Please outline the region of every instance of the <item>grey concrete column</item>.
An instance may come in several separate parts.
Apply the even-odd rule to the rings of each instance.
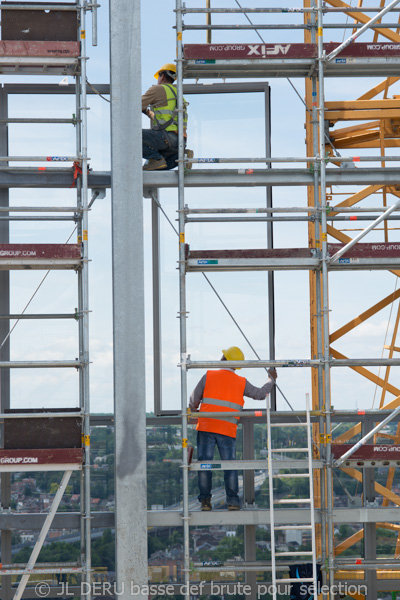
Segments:
[[[116,483],[116,574],[119,597],[123,600],[131,600],[133,595],[139,600],[147,600],[147,595],[141,587],[147,585],[147,508],[146,485],[146,423],[145,382],[144,296],[142,167],[141,148],[141,67],[140,34],[140,0],[110,0],[111,97],[112,204],[113,298],[114,330],[114,380]]]

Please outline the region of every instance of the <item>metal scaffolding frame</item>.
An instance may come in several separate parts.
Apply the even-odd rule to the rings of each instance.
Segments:
[[[161,406],[160,315],[158,267],[159,205],[158,193],[161,188],[176,188],[178,192],[178,232],[179,238],[181,407],[183,458],[183,511],[151,511],[148,515],[148,526],[165,524],[184,527],[184,585],[190,582],[189,526],[242,523],[248,532],[247,540],[254,540],[252,529],[257,523],[270,523],[270,513],[266,510],[243,511],[233,516],[223,512],[203,514],[188,511],[188,473],[200,469],[199,463],[188,464],[187,451],[188,416],[187,411],[187,371],[191,368],[219,368],[219,361],[190,361],[186,338],[186,277],[190,271],[260,269],[272,272],[278,269],[309,269],[314,296],[310,304],[315,328],[311,358],[297,361],[276,361],[272,353],[269,360],[245,361],[245,367],[293,366],[310,367],[313,380],[313,434],[319,445],[319,458],[313,461],[314,481],[318,480],[319,505],[315,512],[320,545],[319,559],[323,567],[324,582],[334,583],[336,569],[345,567],[343,560],[335,558],[333,524],[349,522],[348,510],[333,507],[333,462],[331,446],[332,422],[337,419],[330,402],[331,369],[338,366],[359,369],[375,365],[390,367],[400,363],[394,358],[349,359],[332,353],[329,336],[328,272],[363,269],[394,270],[398,261],[389,248],[385,257],[369,256],[340,262],[341,255],[350,256],[351,243],[343,250],[328,244],[329,222],[348,218],[343,213],[359,214],[359,220],[374,221],[364,234],[397,210],[397,204],[389,209],[376,207],[369,209],[350,205],[334,211],[327,190],[333,185],[387,186],[398,183],[398,170],[385,164],[399,160],[398,156],[341,157],[331,153],[326,137],[326,126],[325,77],[370,76],[398,76],[398,59],[379,48],[380,55],[370,56],[354,53],[348,53],[351,39],[341,45],[324,45],[323,32],[336,26],[324,23],[325,14],[344,13],[361,20],[343,28],[354,28],[353,40],[369,28],[383,36],[397,25],[391,23],[375,24],[387,10],[397,14],[396,0],[382,11],[382,7],[353,9],[333,0],[304,0],[304,9],[219,9],[210,7],[203,9],[187,8],[181,0],[176,0],[178,114],[180,134],[178,172],[147,172],[143,174],[143,195],[152,199],[153,221],[153,296],[156,300],[153,307],[156,330],[154,336],[156,415],[155,423],[177,423],[174,411],[163,411]],[[306,98],[309,121],[307,157],[271,158],[266,157],[255,159],[185,159],[182,127],[183,93],[204,93],[202,84],[187,86],[183,83],[186,78],[284,77],[288,76],[310,78]],[[295,207],[280,212],[293,213],[287,220],[295,221],[308,220],[313,242],[309,256],[284,258],[272,252],[255,262],[255,258],[246,256],[218,257],[209,252],[200,253],[195,258],[185,247],[185,227],[191,222],[266,221],[271,225],[280,219],[279,210],[268,204],[264,215],[253,217],[250,209],[190,209],[185,203],[185,188],[193,187],[274,186],[309,186],[309,204],[306,217],[298,215],[305,208]],[[281,25],[212,25],[211,18],[214,13],[246,14],[257,13],[297,12],[308,20],[305,25],[288,25],[287,29],[304,29],[313,54],[274,58],[212,57],[210,53],[211,31],[225,29],[243,30],[284,29]],[[352,521],[366,524],[366,555],[362,563],[369,589],[367,598],[376,598],[376,590],[391,589],[398,583],[377,581],[375,569],[385,564],[376,559],[375,524],[397,519],[396,509],[374,507],[373,462],[366,460],[362,463],[365,506],[352,509]],[[188,163],[267,163],[267,169],[206,169],[184,170]],[[279,509],[275,511],[276,523],[310,522],[310,510]],[[229,566],[230,570],[247,570],[246,578],[252,585],[252,597],[255,597],[256,580],[252,573],[258,569],[250,544],[246,542],[245,565]],[[208,31],[209,50],[183,45],[182,32],[201,29]],[[372,425],[377,411],[364,411],[360,416],[340,417],[343,423],[348,419],[364,423],[365,441],[375,433]],[[244,471],[247,481],[247,496],[252,495],[249,477],[260,462],[247,455],[236,464]],[[203,12],[207,18],[207,25],[193,26],[183,22],[183,16]],[[252,437],[247,425],[258,421],[251,413],[243,415],[244,435],[248,436],[243,448],[247,454]],[[287,162],[294,163],[306,161],[307,168],[272,169],[272,163]],[[376,13],[373,21],[365,26],[362,16],[370,11]],[[356,463],[349,452],[343,459],[347,465]],[[109,174],[93,174],[105,185]],[[377,166],[362,168],[363,161],[383,164]],[[219,461],[213,468],[222,468],[232,465]],[[229,84],[219,84],[222,90],[226,85],[247,86],[243,83]],[[275,44],[270,54],[280,53]],[[343,60],[333,60],[340,51]],[[260,571],[272,568],[260,564]],[[226,217],[227,213],[236,213],[235,217]],[[381,213],[377,220],[373,213]]]
[[[59,10],[68,13],[76,13],[76,41],[65,42],[61,54],[57,48],[53,49],[54,56],[44,56],[43,48],[53,42],[35,42],[25,44],[23,52],[21,42],[0,42],[8,45],[8,56],[0,58],[0,68],[3,73],[72,75],[76,82],[72,89],[56,85],[16,84],[3,85],[0,92],[0,153],[6,179],[0,190],[1,215],[0,240],[3,250],[11,249],[10,257],[4,259],[8,252],[3,252],[0,268],[1,292],[0,296],[1,370],[1,392],[2,444],[9,419],[23,419],[34,424],[37,419],[47,420],[56,417],[74,417],[79,419],[83,446],[70,461],[65,461],[65,451],[53,450],[53,459],[46,458],[46,450],[39,450],[29,466],[23,464],[24,456],[35,450],[10,451],[6,448],[0,451],[5,458],[0,466],[1,480],[1,555],[3,566],[11,563],[11,530],[29,522],[34,529],[41,528],[37,543],[25,568],[17,570],[22,577],[14,595],[16,599],[29,596],[30,592],[25,589],[48,530],[60,517],[56,512],[73,469],[81,472],[81,512],[71,516],[76,527],[81,530],[81,558],[79,566],[59,565],[49,572],[78,572],[90,588],[91,576],[90,419],[89,384],[88,230],[88,185],[86,55],[86,11],[98,9],[96,3],[90,5],[86,0],[78,0],[67,5],[37,3],[33,2],[2,6],[2,11],[19,11],[24,18],[24,11],[33,10],[43,14]],[[9,207],[9,188],[18,187],[24,172],[38,173],[38,167],[12,167],[12,176],[9,165],[10,161],[19,160],[35,163],[42,157],[9,157],[8,152],[8,127],[9,123],[70,123],[76,128],[76,154],[70,157],[47,157],[42,160],[72,162],[71,168],[49,170],[50,179],[66,172],[71,183],[60,186],[71,188],[76,197],[76,205],[68,207]],[[11,314],[9,271],[17,268],[58,269],[74,269],[77,274],[77,308],[69,314]],[[78,409],[75,413],[55,411],[15,412],[10,405],[10,368],[72,368],[78,370],[79,386]],[[75,319],[78,323],[79,358],[59,361],[10,361],[10,319]],[[32,515],[21,516],[10,511],[10,473],[23,470],[34,471],[46,470],[66,471],[48,516],[41,515],[39,521]],[[11,102],[10,95],[19,93],[76,94],[75,118],[61,119],[17,119],[8,117],[8,107]],[[76,223],[79,244],[9,244],[10,221],[16,220],[14,213],[32,213],[16,219],[27,221],[71,220]],[[0,570],[3,600],[12,598],[11,577],[15,570],[5,568]],[[21,465],[7,466],[9,452],[19,452]],[[41,182],[38,178],[34,187],[46,187],[49,182],[46,176]],[[73,179],[75,168],[81,172]],[[62,213],[54,218],[52,212]]]

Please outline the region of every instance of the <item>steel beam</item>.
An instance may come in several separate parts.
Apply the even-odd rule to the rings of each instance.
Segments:
[[[270,523],[268,509],[245,509],[240,511],[231,511],[217,510],[207,513],[197,510],[190,513],[190,522],[192,527],[235,525],[266,525]],[[399,516],[399,507],[388,507],[382,508],[368,507],[352,508],[349,517],[349,508],[333,508],[333,520],[334,524],[348,523],[350,518],[352,523],[398,522]],[[182,527],[181,510],[164,510],[162,511],[148,511],[148,527]],[[310,509],[292,508],[294,509],[274,509],[275,525],[296,524],[310,524]],[[321,523],[321,511],[315,509],[315,523]]]
[[[307,169],[276,169],[253,169],[252,173],[246,173],[244,169],[223,169],[219,170],[195,169],[185,175],[185,187],[223,187],[310,186],[314,185],[314,178],[312,172]],[[43,172],[25,169],[14,169],[0,170],[0,188],[70,188],[73,182],[72,169],[66,169],[50,168]],[[398,185],[398,168],[388,167],[354,168],[331,168],[326,170],[326,177],[327,185],[359,185],[364,187],[369,184]],[[155,188],[176,188],[178,183],[177,173],[173,170],[164,173],[157,171],[143,173],[144,196],[148,196]],[[111,187],[111,173],[107,171],[93,171],[88,174],[88,186],[92,189],[102,189]]]
[[[255,169],[246,173],[246,169],[242,167],[235,169],[217,169],[213,170],[203,169],[193,169],[185,175],[185,187],[224,187],[281,186],[314,186],[314,173],[309,169],[296,168],[280,169],[275,168],[269,169]],[[364,187],[370,184],[398,184],[399,178],[399,168],[387,167],[350,168],[326,168],[326,185],[360,185]],[[158,188],[176,188],[178,179],[176,171],[160,172],[144,172],[143,179],[145,189]],[[1,171],[0,173],[0,186],[1,184]]]

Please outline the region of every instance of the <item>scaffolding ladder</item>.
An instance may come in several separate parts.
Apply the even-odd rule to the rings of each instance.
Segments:
[[[277,598],[277,584],[297,583],[312,584],[313,593],[316,598],[317,582],[317,562],[315,536],[315,524],[313,480],[312,439],[309,400],[307,393],[306,408],[306,422],[299,421],[290,424],[286,423],[271,423],[271,410],[270,403],[267,398],[267,434],[268,456],[268,472],[270,507],[271,554],[272,568],[272,590],[273,600]],[[281,551],[276,552],[276,531],[309,531],[311,535],[311,550]],[[275,525],[275,505],[288,505],[307,505],[310,510],[310,523],[299,525],[290,524],[286,525]],[[273,448],[273,441],[272,428],[301,428],[306,430],[307,440],[307,446],[303,448],[292,447],[278,448]],[[274,480],[283,480],[290,478],[294,478],[308,481],[309,496],[305,498],[285,499],[276,499],[274,492]],[[279,558],[293,558],[307,557],[311,559],[312,569],[311,577],[304,578],[278,578],[277,573],[281,570]],[[305,454],[308,465],[306,472],[288,473],[279,473],[283,469],[279,464],[279,460],[273,458],[278,453],[285,455],[289,453],[298,453]],[[296,459],[294,459],[292,469],[296,469]]]

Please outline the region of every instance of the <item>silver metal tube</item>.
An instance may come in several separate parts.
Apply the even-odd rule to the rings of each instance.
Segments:
[[[18,124],[22,123],[23,124],[27,123],[34,124],[52,123],[65,124],[72,124],[76,123],[76,120],[72,118],[68,119],[64,118],[32,118],[9,118],[5,119],[0,119],[0,123],[9,123]]]
[[[275,367],[279,368],[284,367],[302,368],[317,367],[324,363],[329,364],[333,367],[362,366],[400,366],[400,358],[382,359],[377,358],[347,359],[325,359],[321,362],[319,359],[280,360],[275,360],[271,361],[263,360],[227,361],[223,362],[217,361],[186,361],[186,368],[190,369],[229,368],[266,368]]]
[[[185,208],[184,211],[185,214],[207,214],[244,213],[275,213],[298,212],[307,212],[316,213],[318,210],[320,213],[320,209],[313,207],[294,207],[290,208],[276,207],[261,207],[259,208],[209,208],[193,209]]]
[[[97,8],[101,5],[97,4],[96,0],[89,5],[91,6],[92,14],[92,46],[97,46],[98,22]]]
[[[290,207],[286,208],[282,207],[274,207],[268,208],[264,207],[256,208],[212,208],[192,209],[186,208],[184,211],[185,214],[203,214],[248,213],[290,213],[305,212],[314,214],[322,212],[322,207],[318,206],[300,207]],[[339,207],[329,206],[324,210],[327,212],[328,220],[331,220],[330,214],[365,212],[385,212],[388,207],[360,207],[356,206],[352,207]],[[16,209],[11,207],[10,207],[10,212]],[[395,210],[400,210],[399,208]]]
[[[0,305],[2,313],[10,313],[10,271],[3,271],[0,275]],[[10,321],[6,319],[0,323],[0,361],[10,361]],[[0,406],[2,411],[10,408],[10,369],[2,369],[0,376]],[[1,473],[0,478],[0,499],[3,510],[11,510],[11,473]],[[0,549],[4,562],[12,562],[12,532],[4,528],[1,532]],[[8,128],[4,124],[0,128],[0,154],[9,154],[8,135]],[[2,592],[3,600],[11,600],[13,594],[11,577],[4,577],[2,581]],[[3,87],[0,92],[0,117],[8,118],[8,96]],[[4,221],[0,225],[0,242],[7,245],[10,240],[10,224]],[[9,189],[0,189],[0,206],[6,210],[9,205]],[[4,446],[4,430],[1,426],[1,446]]]
[[[211,223],[224,222],[273,222],[307,222],[315,219],[312,217],[264,217],[208,217],[190,218],[186,218],[186,223],[200,223],[207,222]],[[346,220],[346,217],[340,218],[339,216],[339,220]]]
[[[276,356],[275,339],[275,276],[273,271],[267,271],[268,293],[268,332],[269,358],[274,360]],[[272,152],[271,131],[271,93],[270,86],[266,84],[264,93],[265,107],[265,135],[266,153],[269,158]],[[274,248],[274,237],[273,220],[266,219],[267,223],[267,248]],[[273,190],[272,186],[267,186],[266,191],[266,210],[272,210],[273,204]],[[271,409],[275,411],[277,407],[276,394],[276,388],[274,385],[270,395]],[[270,162],[267,168],[271,168]]]
[[[65,361],[59,360],[61,361],[12,361],[6,362],[0,361],[0,368],[74,368],[78,368],[82,367],[82,363],[77,360]]]
[[[270,399],[268,394],[266,400],[267,424],[267,459],[268,469],[269,491],[270,528],[271,550],[271,563],[272,577],[273,591],[272,589],[273,600],[276,600],[277,596],[276,583],[276,568],[275,545],[275,533],[274,510],[273,477],[272,460],[272,435],[271,428]]]
[[[323,57],[324,62],[329,62],[343,50],[353,42],[367,30],[378,20],[379,20],[388,12],[399,3],[400,0],[393,0],[390,4],[378,13],[378,14],[371,18],[369,22],[364,25],[356,32],[346,40],[337,48],[335,50],[325,57]]]
[[[260,24],[254,25],[188,25],[183,26],[185,30],[209,30],[207,31],[218,30],[222,31],[229,30],[307,30],[311,29],[309,25],[297,24],[286,25],[276,23],[278,24],[264,25]],[[358,23],[348,24],[350,23],[339,23],[337,24],[327,24],[323,27],[326,29],[354,29],[361,28],[357,35],[360,35],[361,29],[366,26]],[[385,23],[383,24],[372,25],[367,28],[376,29],[392,29],[398,27],[398,23]]]
[[[340,250],[336,253],[327,261],[331,264],[337,260],[348,250],[352,247],[373,229],[395,210],[400,207],[400,200],[389,208],[372,223],[361,232],[353,239]]]
[[[400,359],[334,359],[330,361],[332,367],[357,366],[400,366]],[[395,360],[394,364],[390,361]]]
[[[185,159],[185,163],[192,164],[201,164],[240,163],[244,162],[253,163],[297,163],[310,162],[319,163],[321,159],[317,156],[311,157],[243,157],[239,158],[225,157],[207,157],[201,158]],[[337,156],[329,157],[325,157],[324,160],[327,163],[353,163],[356,157],[356,162],[400,162],[400,156],[376,156],[341,157]]]
[[[317,377],[317,383],[318,405],[319,411],[323,411],[323,400],[324,396],[323,381],[323,370],[322,361],[323,355],[322,314],[321,310],[322,306],[321,289],[321,272],[316,269],[315,276],[316,329],[317,347],[317,358],[322,362],[318,368]],[[326,563],[327,547],[325,522],[326,516],[326,499],[324,479],[325,477],[325,469],[319,471],[317,475],[320,485],[321,519],[320,533],[321,539],[321,561],[323,565]],[[316,101],[318,95],[317,76],[315,72],[312,78],[312,125],[313,153],[316,157],[319,151],[318,118],[317,102]],[[321,206],[319,190],[319,177],[318,172],[314,170],[314,208],[317,212],[322,210]],[[320,222],[316,220],[314,230],[315,240],[320,240]],[[323,432],[325,425],[323,415],[319,417],[319,433]],[[317,41],[315,27],[311,31],[311,40],[314,45]],[[324,448],[320,438],[319,445],[320,457],[324,459]],[[316,24],[317,16],[316,12],[311,15],[311,20],[314,25]],[[326,572],[323,570],[322,575],[323,584],[326,585]],[[316,2],[312,0],[312,9],[316,11]],[[325,592],[323,597],[326,598]]]
[[[187,342],[186,321],[187,317],[186,304],[185,239],[185,221],[183,211],[185,206],[184,181],[184,148],[183,115],[184,108],[183,91],[183,59],[182,36],[183,25],[182,18],[182,0],[176,0],[177,65],[177,97],[178,119],[178,200],[179,218],[178,222],[179,228],[179,311],[180,333],[180,353],[181,367],[180,371],[181,387],[182,430],[183,474],[183,546],[183,564],[185,591],[185,599],[190,600],[189,584],[190,580],[190,549],[189,526],[189,500],[188,477],[188,460],[187,439],[188,435],[187,412],[187,372],[185,364],[187,359]]]
[[[151,196],[152,202],[151,206],[152,212],[152,265],[153,327],[153,374],[154,396],[154,411],[155,415],[162,415],[162,355],[161,332],[161,303],[160,260],[160,214],[158,194],[158,190],[154,190]]]
[[[83,570],[81,567],[62,567],[42,568],[34,568],[29,570],[29,574],[45,574],[68,573],[79,573]],[[6,568],[2,568],[2,574],[11,575],[15,574],[16,575],[22,575],[28,573],[27,569]]]
[[[318,52],[318,90],[319,94],[318,111],[319,133],[320,179],[320,192],[322,212],[321,217],[321,232],[322,266],[321,274],[322,280],[322,302],[324,377],[324,390],[326,413],[326,433],[330,434],[331,430],[330,413],[331,409],[330,386],[330,359],[329,336],[329,310],[327,250],[326,183],[325,142],[324,116],[325,106],[324,88],[323,31],[322,0],[317,0],[318,34],[317,38]],[[329,581],[330,586],[334,584],[334,550],[332,510],[333,506],[333,485],[330,464],[331,446],[326,444],[326,472],[327,534]]]
[[[26,206],[18,207],[12,207],[4,206],[0,208],[0,212],[11,212],[9,213],[16,212],[70,212],[79,213],[83,211],[78,207],[24,207]]]
[[[74,217],[60,216],[61,217],[47,216],[49,217],[41,216],[37,217],[29,216],[9,216],[11,217],[0,216],[0,220],[15,221],[52,221],[56,222],[71,221],[75,221]]]
[[[317,590],[317,576],[316,553],[316,537],[315,526],[314,503],[313,471],[313,453],[312,438],[310,414],[310,405],[309,394],[306,394],[307,432],[308,463],[310,500],[311,506],[310,514],[311,516],[311,536],[312,558],[312,571],[314,590]]]
[[[262,216],[258,217],[210,217],[186,218],[186,223],[203,223],[232,222],[230,223],[241,222],[304,222],[315,221],[315,217],[311,216],[307,217],[303,216],[295,217],[265,217]],[[355,220],[350,216],[343,216],[331,217],[330,216],[329,221],[336,222],[349,222]],[[46,219],[45,217],[39,218],[30,217],[30,220],[70,220],[72,219],[67,217],[59,218],[55,217]],[[356,220],[359,221],[370,221],[374,217],[368,216],[359,216]],[[391,215],[384,220],[391,221],[396,221],[400,220],[400,215],[391,217]],[[14,217],[14,220],[25,220],[21,217]]]
[[[259,368],[282,367],[287,367],[291,366],[296,367],[318,367],[321,363],[317,360],[300,360],[296,361],[286,360],[263,360],[228,361],[197,361],[185,360],[186,368],[197,368],[201,369],[218,368]]]
[[[88,265],[88,165],[87,142],[87,111],[88,113],[86,86],[87,75],[86,32],[86,10],[87,0],[80,0],[81,81],[80,92],[80,110],[79,114],[81,122],[81,146],[80,151],[82,172],[81,181],[82,232],[82,255],[83,259],[82,278],[82,315],[81,319],[82,327],[82,355],[83,365],[82,372],[84,421],[83,425],[85,458],[83,471],[85,492],[84,497],[84,523],[85,539],[84,543],[85,551],[84,579],[88,585],[89,592],[87,600],[91,599],[91,500],[90,477],[90,392],[89,383],[89,288]]]
[[[276,7],[272,8],[251,8],[247,7],[237,8],[188,8],[186,7],[182,9],[182,14],[199,13],[223,13],[232,14],[255,13],[288,13],[295,14],[293,13],[316,14],[316,8],[311,7],[309,8],[282,8]],[[363,13],[368,12],[377,12],[382,10],[382,7],[367,7],[363,8],[355,7],[328,7],[326,6],[322,8],[322,13],[341,13],[345,14],[346,11],[357,12]],[[400,9],[392,9],[393,12],[399,12]]]
[[[85,503],[85,496],[86,492],[85,485],[85,471],[83,468],[80,473],[80,490],[81,494],[80,503],[80,559],[83,570],[85,569],[86,553],[86,544]],[[81,86],[82,88],[81,73],[76,75],[75,84],[75,114],[79,116],[81,111]],[[83,295],[82,270],[78,272],[78,311],[82,315],[83,307]],[[80,119],[79,126],[75,127],[76,153],[80,156],[82,147],[82,123]],[[82,181],[80,176],[76,181],[76,198],[77,208],[82,212]],[[79,373],[79,406],[84,413],[84,386],[82,369]],[[80,359],[83,360],[83,322],[80,318],[78,323],[79,341],[79,351]],[[81,243],[83,235],[83,223],[81,218],[77,224],[77,242]],[[82,435],[84,441],[84,423],[82,423]]]
[[[18,161],[23,162],[73,162],[81,160],[79,156],[58,156],[54,155],[54,156],[11,156],[7,157],[1,156],[0,158],[0,162]]]

